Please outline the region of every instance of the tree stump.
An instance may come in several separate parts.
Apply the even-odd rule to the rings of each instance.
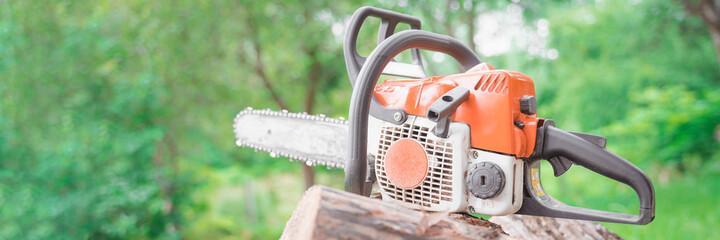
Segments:
[[[365,197],[321,186],[314,186],[307,190],[287,223],[281,239],[447,239],[606,239],[621,239],[600,224],[584,221],[515,215],[490,218],[493,222],[476,218],[467,214],[440,212],[426,212],[409,209],[379,200]]]

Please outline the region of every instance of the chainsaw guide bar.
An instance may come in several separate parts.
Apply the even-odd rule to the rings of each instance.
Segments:
[[[312,115],[305,113],[293,113],[286,110],[278,111],[273,111],[269,109],[261,110],[256,110],[249,107],[236,115],[233,125],[237,145],[253,148],[257,151],[269,152],[271,157],[287,157],[292,161],[296,160],[304,162],[308,166],[322,165],[328,168],[344,168],[347,156],[347,142],[348,126],[347,121],[341,118],[329,118],[322,114]]]

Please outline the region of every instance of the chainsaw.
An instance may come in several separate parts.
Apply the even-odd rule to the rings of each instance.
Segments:
[[[256,110],[249,107],[236,115],[233,126],[238,145],[305,162],[308,166],[321,165],[331,168],[345,168],[345,191],[368,196],[374,191],[383,200],[409,208],[428,211],[464,212],[490,215],[520,214],[632,224],[646,224],[654,220],[655,198],[652,183],[641,169],[605,148],[606,139],[600,136],[565,131],[555,127],[552,120],[538,117],[534,85],[530,77],[518,72],[496,69],[488,63],[481,62],[471,49],[452,37],[420,30],[421,22],[415,17],[377,8],[362,7],[352,16],[344,41],[344,55],[349,78],[353,87],[348,120],[286,111]],[[540,160],[547,160],[553,168],[555,177],[559,177],[573,165],[578,165],[627,185],[635,191],[639,200],[639,214],[635,215],[582,208],[566,205],[548,195],[543,188],[540,179]],[[444,53],[453,57],[466,71],[458,74],[427,77],[423,66],[419,49]],[[377,47],[367,57],[358,55],[356,47],[360,28],[368,17],[381,18]],[[411,51],[412,63],[394,61],[396,56],[406,50]],[[389,79],[378,85],[380,74],[395,76],[403,79]],[[409,24],[410,30],[394,32],[398,24]]]

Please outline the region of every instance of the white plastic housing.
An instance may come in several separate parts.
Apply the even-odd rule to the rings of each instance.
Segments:
[[[410,115],[405,123],[401,125],[386,122],[370,116],[368,129],[368,154],[372,154],[375,159],[375,170],[377,178],[376,188],[382,196],[383,200],[409,208],[430,211],[469,212],[490,215],[504,215],[516,212],[522,204],[522,160],[506,155],[473,149],[470,146],[470,127],[464,123],[454,122],[450,124],[448,138],[443,139],[435,136],[432,130],[436,123],[426,118]],[[428,172],[420,185],[409,189],[405,189],[395,186],[387,177],[384,166],[385,160],[385,154],[391,144],[400,139],[411,139],[421,144],[427,153],[428,163]],[[499,194],[492,198],[483,200],[475,197],[468,191],[465,178],[468,165],[476,162],[487,161],[497,164],[503,171],[505,175],[505,185]]]
[[[503,189],[494,197],[487,199],[481,199],[476,197],[467,190],[468,198],[468,203],[467,211],[480,214],[498,216],[511,214],[517,211],[522,206],[523,188],[523,161],[512,156],[474,149],[473,148],[470,152],[470,164],[485,162],[491,162],[499,166],[503,171],[505,178],[505,183]],[[464,185],[467,182],[463,181]]]

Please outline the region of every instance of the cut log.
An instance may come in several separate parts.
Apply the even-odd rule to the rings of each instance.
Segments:
[[[501,226],[503,230],[511,236],[523,239],[623,239],[598,223],[587,221],[535,216],[521,215],[509,215],[507,216],[496,216],[489,219],[492,222]]]
[[[491,224],[487,221],[458,214],[438,213],[428,213],[405,208],[376,199],[369,198],[321,186],[314,186],[305,192],[305,193],[286,226],[281,239],[399,239],[416,238],[439,239],[512,239],[500,229]]]
[[[557,239],[596,239],[606,237],[620,239],[599,224],[590,222],[521,216],[493,217],[500,225],[465,214],[441,212],[424,212],[406,208],[383,201],[320,186],[314,186],[306,191],[286,226],[281,239],[441,239]],[[511,230],[504,231],[505,227]]]

